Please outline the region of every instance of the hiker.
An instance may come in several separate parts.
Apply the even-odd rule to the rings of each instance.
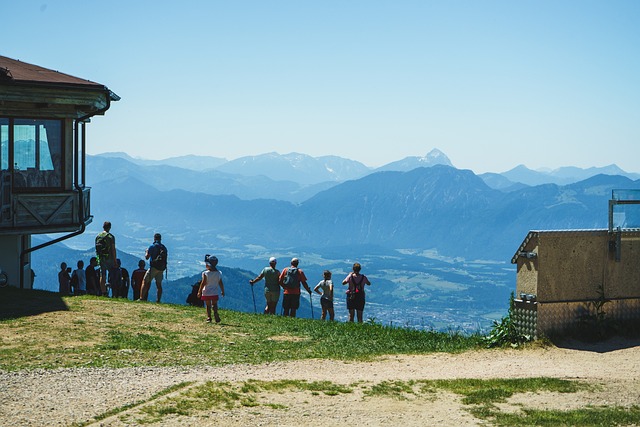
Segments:
[[[343,286],[348,284],[347,297],[347,308],[349,312],[349,322],[354,322],[354,310],[357,314],[358,322],[362,324],[363,318],[363,312],[365,304],[365,296],[364,285],[372,285],[365,275],[360,274],[361,269],[361,265],[357,262],[353,264],[353,271],[347,275],[347,276],[343,281]]]
[[[96,270],[97,262],[97,257],[91,257],[89,263],[89,264],[85,270],[85,274],[86,288],[87,294],[92,295],[101,295],[99,283],[99,275]]]
[[[218,313],[218,302],[220,295],[224,297],[225,293],[222,278],[222,273],[217,269],[218,259],[214,256],[205,255],[205,261],[206,269],[202,274],[202,280],[200,284],[197,296],[206,303],[207,317],[208,324],[212,321],[211,316],[211,311],[213,307],[215,322],[219,324],[221,320]]]
[[[106,287],[107,279],[107,273],[112,274],[111,270],[115,269],[116,255],[116,246],[115,237],[110,232],[112,224],[108,221],[103,222],[103,231],[96,236],[95,243],[96,255],[98,264],[100,267],[100,294],[104,296],[108,296],[108,292]]]
[[[120,284],[119,288],[117,292],[113,292],[114,297],[124,298],[128,298],[129,289],[130,285],[130,278],[128,270],[121,265],[121,260],[117,258],[116,262],[117,266],[117,270],[119,271],[118,276],[120,279]]]
[[[321,295],[321,299],[320,299],[322,311],[321,319],[325,321],[328,312],[329,315],[329,320],[334,321],[334,313],[333,296],[334,286],[332,280],[331,281],[332,274],[329,270],[325,270],[323,274],[323,278],[314,288],[315,292]]]
[[[265,267],[259,275],[254,279],[249,281],[252,287],[257,282],[264,278],[265,280],[264,294],[266,301],[266,306],[264,310],[264,314],[276,314],[276,308],[280,295],[279,277],[280,273],[276,268],[277,261],[275,257],[271,257],[269,260],[269,266]]]
[[[67,264],[63,261],[60,266],[60,270],[58,274],[59,288],[59,293],[62,295],[70,295],[70,275],[71,269],[67,267]]]
[[[116,264],[109,272],[108,280],[107,284],[107,288],[111,290],[111,298],[119,298],[120,294],[123,283],[122,282],[122,273],[121,264],[119,263],[120,259],[116,259]]]
[[[72,272],[71,279],[71,284],[74,290],[74,295],[86,295],[86,274],[84,268],[84,262],[81,260],[77,260],[77,269]]]
[[[155,279],[157,290],[157,303],[160,303],[162,294],[162,286],[163,274],[167,267],[167,249],[161,242],[161,233],[154,233],[154,243],[146,250],[145,259],[150,260],[150,267],[145,274],[141,291],[140,299],[147,302],[149,290],[152,280]]]
[[[138,264],[138,268],[132,272],[131,277],[131,286],[133,294],[133,300],[136,301],[140,299],[140,295],[144,277],[147,271],[145,267],[146,264],[144,260],[139,260]]]
[[[283,302],[283,315],[286,316],[295,317],[300,304],[300,284],[302,283],[309,294],[312,292],[307,283],[307,279],[303,271],[298,268],[299,262],[298,258],[293,258],[289,267],[284,268],[279,277],[280,286],[284,289]]]

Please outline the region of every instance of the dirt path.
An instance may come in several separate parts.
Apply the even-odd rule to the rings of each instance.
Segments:
[[[491,350],[467,352],[459,355],[437,354],[418,356],[391,356],[372,362],[298,361],[260,365],[237,365],[218,368],[156,368],[39,370],[13,373],[0,372],[0,419],[3,427],[18,426],[67,425],[86,422],[117,406],[132,404],[132,408],[91,424],[103,426],[124,426],[139,425],[141,409],[162,398],[151,399],[153,395],[173,385],[192,380],[197,385],[209,381],[238,382],[253,379],[269,381],[285,378],[312,381],[327,381],[347,385],[356,383],[372,385],[387,380],[417,380],[424,379],[549,377],[580,380],[599,386],[599,390],[562,395],[558,393],[522,394],[514,396],[502,410],[516,410],[521,407],[565,409],[584,407],[588,405],[631,406],[640,402],[640,341],[613,340],[596,346],[579,346],[569,343],[565,346],[522,350]],[[486,421],[475,418],[467,411],[457,395],[440,391],[432,395],[399,400],[388,397],[364,397],[362,387],[355,387],[354,392],[335,396],[306,392],[276,392],[260,395],[260,400],[269,404],[255,407],[238,405],[232,410],[208,409],[195,416],[167,416],[152,425],[165,426],[196,426],[209,425],[242,426],[256,425],[271,426],[329,425],[336,424],[425,426],[430,425],[486,425]]]

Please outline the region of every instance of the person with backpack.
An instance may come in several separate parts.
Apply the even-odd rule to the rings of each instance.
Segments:
[[[218,302],[220,295],[224,297],[225,296],[224,285],[222,279],[222,273],[217,269],[218,259],[214,256],[206,255],[205,260],[206,270],[202,273],[202,277],[197,296],[206,303],[207,317],[208,324],[212,321],[211,314],[212,307],[216,324],[221,322],[218,312]]]
[[[276,308],[280,295],[279,277],[280,273],[276,268],[277,261],[275,257],[271,257],[269,260],[269,266],[264,268],[260,274],[254,279],[248,281],[252,287],[257,282],[264,278],[265,282],[264,293],[266,301],[266,306],[264,310],[264,314],[276,314]]]
[[[329,270],[325,270],[323,274],[323,278],[314,288],[315,292],[321,295],[321,299],[320,299],[322,311],[321,319],[324,321],[329,313],[329,318],[332,322],[335,316],[334,309],[333,298],[334,290],[334,286],[332,280],[331,281],[332,274]]]
[[[360,273],[361,269],[361,265],[357,262],[353,264],[353,271],[347,275],[347,277],[342,281],[343,285],[348,285],[347,296],[347,308],[349,312],[349,322],[354,322],[354,312],[356,312],[359,324],[363,322],[363,312],[365,304],[365,296],[364,285],[371,285],[371,284],[367,277]]]
[[[116,246],[115,237],[110,232],[112,224],[108,221],[103,222],[103,231],[97,235],[95,241],[96,257],[100,270],[100,291],[102,296],[108,296],[108,292],[106,287],[107,279],[107,274],[113,274],[112,270],[116,267]]]
[[[300,304],[300,283],[304,286],[307,292],[311,295],[312,292],[307,283],[307,279],[302,269],[298,269],[299,261],[297,258],[293,258],[289,267],[284,268],[279,277],[280,286],[284,289],[283,302],[283,315],[286,316],[295,317]]]
[[[147,301],[149,289],[152,281],[155,279],[157,290],[157,303],[161,303],[163,274],[167,267],[167,249],[161,242],[161,233],[154,233],[154,243],[146,250],[145,257],[150,263],[150,267],[145,274],[141,291],[140,300]]]

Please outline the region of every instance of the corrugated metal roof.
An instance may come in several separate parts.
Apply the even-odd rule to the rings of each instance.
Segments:
[[[26,82],[57,84],[64,84],[90,86],[94,86],[97,88],[106,89],[104,85],[88,80],[79,78],[60,72],[24,62],[6,57],[0,55],[0,84],[4,82]]]

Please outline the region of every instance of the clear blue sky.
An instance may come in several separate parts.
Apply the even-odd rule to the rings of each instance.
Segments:
[[[455,166],[480,172],[502,172],[524,163],[527,167],[602,166],[614,163],[631,172],[640,172],[640,1],[480,1],[272,0],[180,1],[0,0],[2,26],[0,54],[102,83],[122,97],[103,117],[95,118],[88,129],[90,154],[122,150],[134,156],[153,159],[192,154],[232,158],[269,152],[343,156],[375,167],[407,156],[421,156],[436,147],[449,156]]]

